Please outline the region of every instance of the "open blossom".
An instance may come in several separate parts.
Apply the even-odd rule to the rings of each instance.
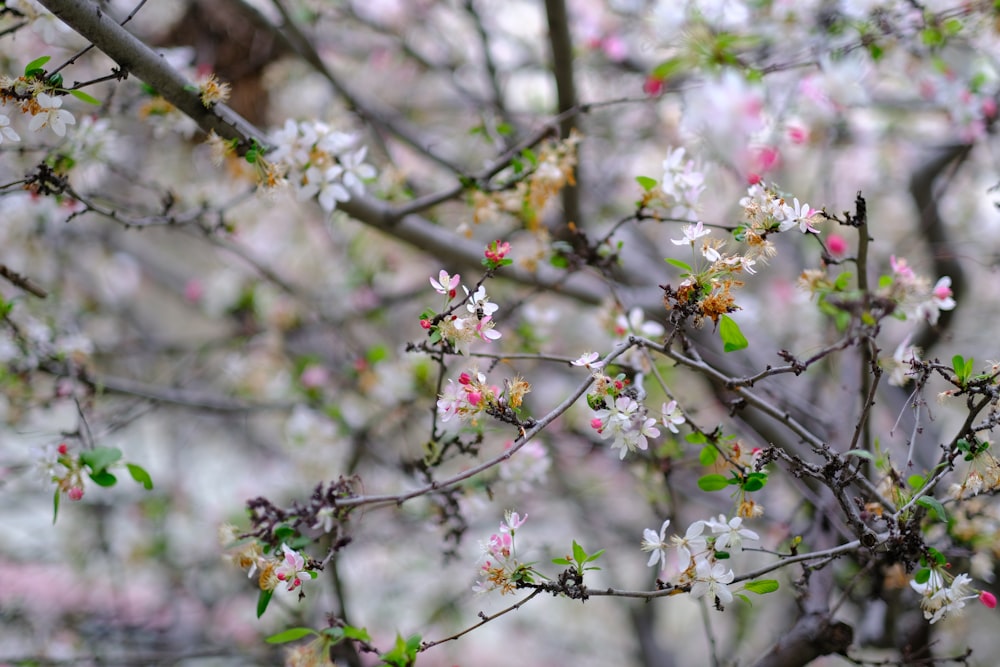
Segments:
[[[591,424],[603,439],[613,438],[612,449],[619,449],[619,459],[623,459],[628,451],[647,450],[649,437],[659,437],[659,430],[655,428],[656,420],[648,417],[645,408],[629,396],[619,396],[609,408],[598,410]]]
[[[784,204],[781,208],[781,216],[779,220],[779,231],[787,231],[797,225],[802,233],[820,233],[812,225],[812,221],[820,213],[817,210],[810,208],[808,204],[802,203],[801,205],[797,198],[793,198],[793,205]]]
[[[485,286],[480,285],[474,293],[470,293],[468,289],[464,285],[463,287],[468,298],[468,302],[465,308],[471,313],[491,316],[500,308],[497,304],[490,302],[485,290]]]
[[[684,536],[674,534],[671,538],[671,545],[678,550],[678,552],[685,567],[697,556],[705,552],[707,548],[707,536],[703,535],[704,529],[708,522],[698,520],[688,526]]]
[[[695,224],[691,224],[685,227],[682,238],[678,239],[671,239],[672,243],[679,246],[689,244],[693,246],[696,240],[701,237],[711,234],[711,230],[704,228],[703,222],[699,221]]]
[[[291,591],[296,589],[306,580],[311,578],[311,574],[305,568],[305,560],[299,553],[282,544],[283,560],[274,571],[274,574],[279,581],[287,584],[287,590]]]
[[[575,366],[595,369],[599,369],[604,365],[602,361],[598,361],[600,356],[598,352],[587,352],[582,354],[579,358],[569,363]]]
[[[644,529],[641,550],[651,552],[647,564],[649,568],[659,563],[663,566],[666,562],[666,552],[670,547],[666,539],[666,531],[671,521],[668,519],[662,523],[659,533],[652,529]]]
[[[662,417],[660,422],[673,433],[678,433],[677,425],[684,424],[686,420],[677,404],[677,400],[673,400],[668,403],[664,403],[661,408]]]
[[[727,521],[724,515],[720,515],[718,521],[707,522],[716,536],[715,545],[716,551],[724,551],[729,550],[741,553],[743,539],[758,541],[759,537],[756,532],[742,527],[743,519],[737,516]]]
[[[728,588],[728,584],[732,582],[735,577],[734,572],[719,562],[710,563],[707,559],[702,558],[695,561],[695,580],[691,587],[691,595],[695,598],[700,598],[708,595],[719,600],[724,605],[733,601],[733,594]]]
[[[451,276],[445,271],[441,269],[437,280],[430,278],[430,283],[437,293],[447,295],[450,299],[455,297],[460,280],[460,274],[456,274]]]
[[[8,116],[4,114],[0,114],[0,145],[5,141],[17,142],[21,139],[14,129],[10,127],[10,120]]]
[[[937,570],[931,570],[928,579],[924,583],[910,582],[911,588],[922,596],[921,605],[925,617],[932,625],[952,611],[957,612],[965,607],[965,601],[979,597],[978,593],[972,590],[969,586],[971,579],[967,574],[962,573],[953,578],[950,585],[946,586],[942,573]]]
[[[33,116],[29,124],[29,130],[37,131],[48,125],[57,136],[63,137],[66,133],[66,126],[75,124],[76,120],[72,113],[61,108],[63,101],[60,97],[51,96],[46,93],[39,93],[36,98],[38,110]]]

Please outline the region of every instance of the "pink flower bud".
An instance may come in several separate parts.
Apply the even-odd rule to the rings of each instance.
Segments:
[[[594,417],[590,423],[592,428],[599,431],[602,429],[603,425],[602,419]]]
[[[463,385],[467,385],[471,384],[471,378],[468,373],[464,372],[459,375],[459,383]]]
[[[68,497],[73,501],[78,501],[82,499],[84,492],[82,488],[78,486],[74,486],[69,489],[67,493]]]
[[[838,257],[843,256],[846,252],[847,248],[847,244],[845,239],[839,235],[835,234],[830,234],[827,238],[827,247],[829,251],[833,256]]]
[[[660,96],[664,89],[664,82],[662,78],[650,76],[645,79],[643,86],[643,92],[652,97]]]
[[[425,319],[421,319],[420,322],[420,326],[426,330],[427,330],[431,329],[432,325],[430,321],[430,320]]]
[[[996,608],[997,604],[997,599],[995,595],[987,591],[981,591],[979,598],[980,602],[985,606],[991,609]]]
[[[58,453],[61,455],[67,455],[68,451],[68,447],[66,443],[61,443],[58,447]]]
[[[469,391],[467,397],[469,404],[473,405],[477,405],[481,402],[482,398],[482,393],[475,391]]]

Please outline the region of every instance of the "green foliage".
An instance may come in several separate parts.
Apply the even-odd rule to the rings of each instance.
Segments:
[[[261,618],[265,612],[273,596],[273,591],[269,590],[260,590],[256,611],[257,618]]]
[[[720,319],[719,330],[720,337],[724,345],[724,351],[727,352],[737,351],[748,347],[748,342],[742,333],[736,322],[726,315],[721,315]]]
[[[682,276],[691,274],[693,271],[692,267],[688,264],[680,260],[669,258],[665,258],[664,261],[686,272]]]
[[[78,89],[74,89],[67,92],[74,97],[86,103],[99,106],[101,103],[100,101],[87,93],[83,91]]]
[[[413,635],[404,640],[402,636],[397,634],[395,645],[393,649],[380,655],[381,664],[390,667],[409,667],[415,664],[416,660],[416,655],[419,650],[421,642],[421,635]]]
[[[974,360],[971,356],[967,359],[960,355],[956,355],[951,359],[957,382],[964,388],[972,377]]]
[[[592,554],[588,554],[585,549],[574,540],[572,546],[572,561],[568,558],[556,558],[551,560],[553,564],[565,566],[573,566],[581,575],[584,571],[591,570],[598,570],[601,568],[594,566],[585,567],[586,564],[593,562],[600,558],[606,550],[602,549]]]
[[[43,66],[51,60],[51,56],[46,55],[38,58],[30,62],[25,66],[24,73],[24,77],[35,77],[44,74]]]
[[[657,180],[650,177],[644,176],[639,176],[635,179],[641,187],[642,187],[644,191],[648,192],[655,188],[658,184]]]
[[[312,635],[320,634],[311,628],[303,627],[297,627],[288,629],[282,632],[267,637],[265,641],[272,644],[279,644],[291,642]]]
[[[917,505],[919,505],[927,509],[941,521],[947,521],[947,514],[943,505],[941,502],[934,498],[929,496],[921,496],[915,501]]]
[[[776,580],[770,579],[747,582],[744,586],[745,590],[761,595],[777,591],[779,588],[779,582]]]
[[[715,473],[700,477],[697,483],[700,489],[707,492],[712,492],[724,489],[734,481],[720,474]]]

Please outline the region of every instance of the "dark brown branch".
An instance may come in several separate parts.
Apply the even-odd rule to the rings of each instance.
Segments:
[[[4,265],[0,265],[0,276],[16,286],[40,298],[45,298],[49,295],[47,291],[29,278],[18,273],[10,269]]]

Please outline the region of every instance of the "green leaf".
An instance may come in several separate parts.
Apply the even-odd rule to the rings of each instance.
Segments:
[[[718,459],[718,451],[716,447],[712,445],[706,445],[701,450],[699,454],[699,462],[704,466],[710,466]]]
[[[273,595],[273,591],[269,590],[261,590],[258,599],[256,614],[258,618],[263,616]]]
[[[96,473],[92,473],[88,476],[97,484],[103,487],[110,487],[115,485],[117,481],[116,476],[105,470]]]
[[[602,549],[592,554],[588,555],[584,562],[591,562],[595,561],[601,557],[605,551],[605,549]]]
[[[639,176],[635,179],[641,187],[642,187],[644,191],[650,191],[658,185],[658,181],[650,177],[644,176]]]
[[[680,260],[669,258],[665,258],[665,262],[683,270],[689,273],[693,271],[692,267],[688,264]]]
[[[865,459],[870,461],[874,461],[875,459],[874,455],[866,450],[856,449],[845,452],[845,456],[854,456]]]
[[[368,632],[365,628],[357,628],[349,625],[343,627],[343,634],[346,638],[360,641],[370,643],[371,638]]]
[[[773,592],[779,590],[779,582],[776,580],[766,579],[747,582],[744,587],[748,591],[761,595]]]
[[[919,584],[924,584],[929,580],[931,572],[930,568],[923,568],[914,573],[914,581]]]
[[[676,74],[684,67],[685,63],[683,59],[679,57],[675,57],[662,62],[654,68],[650,74],[652,78],[663,80],[667,79]]]
[[[139,483],[147,490],[153,490],[153,482],[148,472],[138,464],[126,463],[126,466],[130,474],[135,481]]]
[[[567,566],[572,565],[571,561],[565,558],[555,558],[550,562],[557,565]]]
[[[496,127],[496,132],[502,136],[508,136],[512,134],[514,130],[513,126],[507,123],[499,123]],[[483,128],[479,128],[480,130]]]
[[[907,482],[910,487],[914,489],[918,489],[923,488],[926,482],[925,477],[920,475],[912,475],[907,478]]]
[[[114,448],[96,447],[90,450],[85,450],[80,453],[80,462],[91,468],[92,472],[96,474],[104,471],[107,467],[116,462],[121,458],[122,454],[121,450]]]
[[[587,557],[587,554],[583,547],[574,540],[573,543],[573,556],[574,560],[578,563],[584,563]]]
[[[752,604],[751,600],[747,596],[740,593],[735,593],[734,596],[739,598],[746,603],[751,606],[752,606]]]
[[[939,520],[943,521],[947,521],[947,515],[943,504],[935,498],[928,496],[922,496],[916,500],[916,504],[926,508],[936,515]]]
[[[720,318],[719,334],[724,344],[724,352],[728,352],[737,351],[748,347],[748,341],[743,335],[739,327],[735,321],[728,316],[723,314]]]
[[[45,64],[51,60],[51,56],[45,55],[47,56],[42,56],[28,63],[25,67],[24,72],[24,76],[30,76],[35,72],[40,71]]]
[[[944,566],[947,562],[945,556],[938,550],[932,547],[928,547],[928,551],[934,560],[938,565]]]
[[[685,440],[690,443],[695,444],[701,444],[707,442],[707,438],[702,432],[692,431],[685,436]]]
[[[724,476],[720,474],[711,474],[700,477],[697,483],[699,488],[704,491],[709,492],[719,491],[729,486],[729,480]]]
[[[78,89],[69,90],[69,94],[78,99],[86,103],[99,106],[102,103],[97,99],[83,91]]]
[[[754,472],[756,473],[750,473],[742,485],[743,490],[747,492],[752,492],[757,491],[764,487],[767,482],[767,477],[766,473]]]
[[[304,637],[312,635],[318,635],[319,633],[311,628],[303,627],[295,627],[270,636],[265,639],[266,642],[272,644],[280,644],[298,640]]]
[[[60,491],[58,487],[54,491],[53,506],[53,526],[56,522],[57,516],[59,508],[60,500]]]

